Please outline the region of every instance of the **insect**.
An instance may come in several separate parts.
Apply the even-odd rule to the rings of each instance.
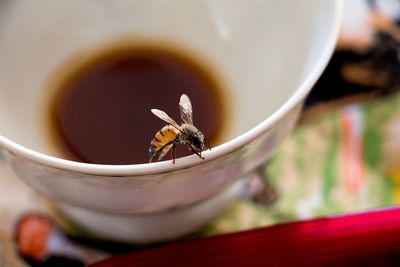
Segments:
[[[188,146],[191,151],[202,159],[204,159],[201,154],[205,147],[204,142],[207,141],[209,150],[211,150],[207,137],[205,139],[203,133],[198,130],[193,124],[193,114],[191,102],[188,96],[182,93],[179,104],[180,112],[183,123],[179,125],[170,117],[165,112],[158,109],[151,109],[152,113],[162,120],[168,123],[168,124],[158,131],[151,142],[149,150],[150,162],[159,161],[172,147],[172,155],[173,163],[175,163],[175,154],[176,144],[180,143]]]

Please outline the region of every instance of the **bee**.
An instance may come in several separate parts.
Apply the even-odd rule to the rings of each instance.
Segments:
[[[201,154],[205,147],[205,141],[207,141],[209,150],[211,148],[208,139],[204,137],[203,133],[196,128],[193,124],[193,114],[191,102],[189,98],[186,94],[182,94],[180,98],[179,106],[181,117],[183,123],[179,125],[170,117],[165,112],[158,109],[151,109],[151,112],[156,116],[167,123],[167,125],[157,132],[151,142],[149,150],[150,162],[159,161],[172,147],[172,155],[173,163],[175,163],[175,154],[176,144],[180,143],[188,146],[191,151],[202,159],[204,159]]]

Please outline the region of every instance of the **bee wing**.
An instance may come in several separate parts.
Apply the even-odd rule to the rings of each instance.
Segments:
[[[174,127],[180,131],[182,131],[182,129],[172,118],[168,116],[165,112],[158,109],[151,109],[151,112],[156,116],[162,120],[166,122]]]
[[[189,98],[186,94],[182,94],[180,98],[180,102],[179,103],[181,118],[185,123],[193,125],[193,114],[191,102]]]

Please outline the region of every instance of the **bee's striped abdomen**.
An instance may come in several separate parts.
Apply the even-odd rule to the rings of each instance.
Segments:
[[[165,125],[161,130],[157,132],[150,145],[149,152],[150,162],[158,161],[170,150],[173,145],[173,143],[176,139],[177,138],[178,130],[174,127],[170,125]]]

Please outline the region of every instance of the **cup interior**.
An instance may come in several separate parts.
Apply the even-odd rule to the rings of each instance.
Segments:
[[[87,53],[98,46],[111,41],[126,39],[134,40],[154,40],[178,46],[202,58],[213,71],[218,79],[222,82],[228,110],[228,130],[224,139],[226,141],[245,133],[271,115],[289,99],[304,80],[308,77],[323,54],[326,44],[327,28],[332,21],[334,1],[322,0],[293,1],[289,0],[274,1],[254,0],[245,1],[214,0],[200,1],[195,0],[145,1],[98,1],[80,0],[58,1],[49,0],[37,1],[12,0],[0,2],[0,134],[13,141],[33,150],[52,155],[52,150],[46,136],[43,120],[43,108],[46,103],[46,87],[54,72],[62,63],[74,56]]]

